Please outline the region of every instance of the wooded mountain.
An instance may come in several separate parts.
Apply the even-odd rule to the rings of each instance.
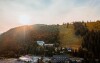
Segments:
[[[0,57],[17,57],[21,55],[30,54],[35,54],[34,51],[36,52],[36,47],[41,48],[42,51],[44,49],[42,48],[37,46],[36,41],[44,41],[46,43],[52,43],[56,45],[54,46],[66,47],[70,47],[74,49],[79,49],[79,53],[78,56],[83,57],[88,56],[84,53],[86,52],[86,53],[91,56],[93,55],[94,57],[99,58],[100,56],[98,51],[100,51],[100,45],[99,47],[100,43],[99,44],[100,40],[100,21],[96,21],[98,22],[86,22],[88,23],[82,22],[75,22],[72,24],[64,23],[66,24],[60,25],[46,25],[42,24],[32,25],[21,26],[19,27],[13,28],[4,33],[0,35]],[[88,50],[84,52],[84,49]],[[92,54],[92,55],[90,53],[89,52],[93,53]],[[74,52],[76,53],[76,51]],[[76,54],[74,55],[76,56]],[[94,51],[96,52],[93,52]]]
[[[59,43],[58,37],[59,39],[58,35],[59,33],[58,26],[56,25],[38,25],[40,24],[37,25],[23,26],[18,27],[14,28],[11,29],[4,33],[0,35],[0,56],[4,56],[2,55],[6,56],[10,56],[8,57],[12,56],[16,56],[22,54],[29,54],[34,52],[34,49],[36,45],[36,41],[44,41],[46,43]]]

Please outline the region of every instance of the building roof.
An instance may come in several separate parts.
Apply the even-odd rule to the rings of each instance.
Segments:
[[[71,58],[69,59],[73,61],[78,60],[83,60],[85,59],[81,58],[73,57],[75,58]]]
[[[37,44],[41,46],[43,46],[45,42],[43,41],[37,41]]]
[[[70,53],[72,50],[72,48],[67,48],[67,49]]]
[[[54,44],[44,44],[44,46],[54,46]]]
[[[54,58],[59,58],[57,57],[64,58],[68,58],[68,56],[66,55],[53,55]]]
[[[64,62],[69,60],[68,56],[66,55],[53,55],[52,62]]]

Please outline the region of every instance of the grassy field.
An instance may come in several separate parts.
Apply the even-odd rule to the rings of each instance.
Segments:
[[[68,29],[66,25],[63,25],[59,26],[60,33],[59,34],[61,45],[59,46],[66,47],[70,47],[74,49],[78,49],[80,47],[82,39],[81,38],[81,37],[75,35],[75,32],[74,27],[71,23],[68,27]]]
[[[86,23],[87,28],[91,31],[92,30],[100,30],[100,21],[96,21],[98,22],[90,22]]]

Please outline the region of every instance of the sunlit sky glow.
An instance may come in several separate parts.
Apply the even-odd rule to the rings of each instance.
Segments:
[[[64,22],[81,21],[79,20],[83,21],[82,20],[86,21],[93,20],[99,20],[100,18],[100,0],[0,0],[0,33],[1,33],[8,30],[8,29],[19,26],[23,25],[36,24],[62,24]]]

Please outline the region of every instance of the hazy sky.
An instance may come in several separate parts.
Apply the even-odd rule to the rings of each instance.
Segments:
[[[100,18],[100,0],[0,0],[0,33],[1,33],[8,30],[8,29],[19,26],[27,24],[58,24],[56,23],[62,24],[64,22],[69,22],[82,20],[80,21],[85,20],[83,21],[92,20],[99,20]]]

